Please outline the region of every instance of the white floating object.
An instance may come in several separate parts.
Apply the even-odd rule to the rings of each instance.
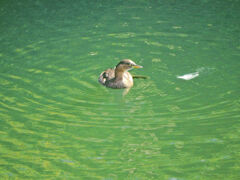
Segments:
[[[199,77],[199,72],[193,72],[195,73],[191,73],[180,76],[177,76],[177,78],[186,80],[190,80],[197,77],[198,75]]]

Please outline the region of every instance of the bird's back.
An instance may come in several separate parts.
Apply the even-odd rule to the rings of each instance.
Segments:
[[[98,81],[103,85],[106,86],[106,82],[107,82],[115,78],[115,68],[111,68],[109,69],[108,69],[102,72],[99,77]]]
[[[133,86],[133,79],[130,73],[129,72],[125,72],[123,73],[123,77],[120,79],[116,79],[115,76],[115,69],[108,69],[104,71],[100,74],[98,81],[103,85],[110,88],[118,89],[125,88],[129,88]]]

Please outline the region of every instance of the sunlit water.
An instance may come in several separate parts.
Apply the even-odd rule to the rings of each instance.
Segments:
[[[239,0],[201,1],[155,1],[51,1],[1,2],[0,11],[0,47],[0,179],[102,179],[106,180],[119,179],[165,179],[169,180],[198,179],[240,179],[240,127],[239,68],[240,44],[239,21],[240,4]],[[113,67],[123,58],[130,58],[145,68],[131,71],[132,74],[149,76],[149,79],[137,79],[134,86],[126,96],[122,97],[122,90],[107,89],[97,82],[99,74],[107,68]],[[198,76],[188,80],[180,79],[176,77],[198,72]]]

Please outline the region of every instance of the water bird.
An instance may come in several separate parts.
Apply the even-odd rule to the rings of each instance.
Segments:
[[[132,69],[144,68],[141,66],[136,64],[136,63],[129,59],[123,59],[125,60],[121,60],[114,68],[110,68],[102,72],[99,77],[98,81],[103,85],[109,88],[120,89],[124,88],[129,89],[133,86],[133,78],[147,78],[144,76],[132,76],[128,71]],[[126,92],[128,92],[127,90]]]

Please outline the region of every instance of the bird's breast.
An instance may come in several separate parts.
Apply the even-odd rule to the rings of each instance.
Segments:
[[[123,75],[123,83],[126,87],[130,87],[133,86],[133,80],[132,76],[129,72],[125,72]]]

